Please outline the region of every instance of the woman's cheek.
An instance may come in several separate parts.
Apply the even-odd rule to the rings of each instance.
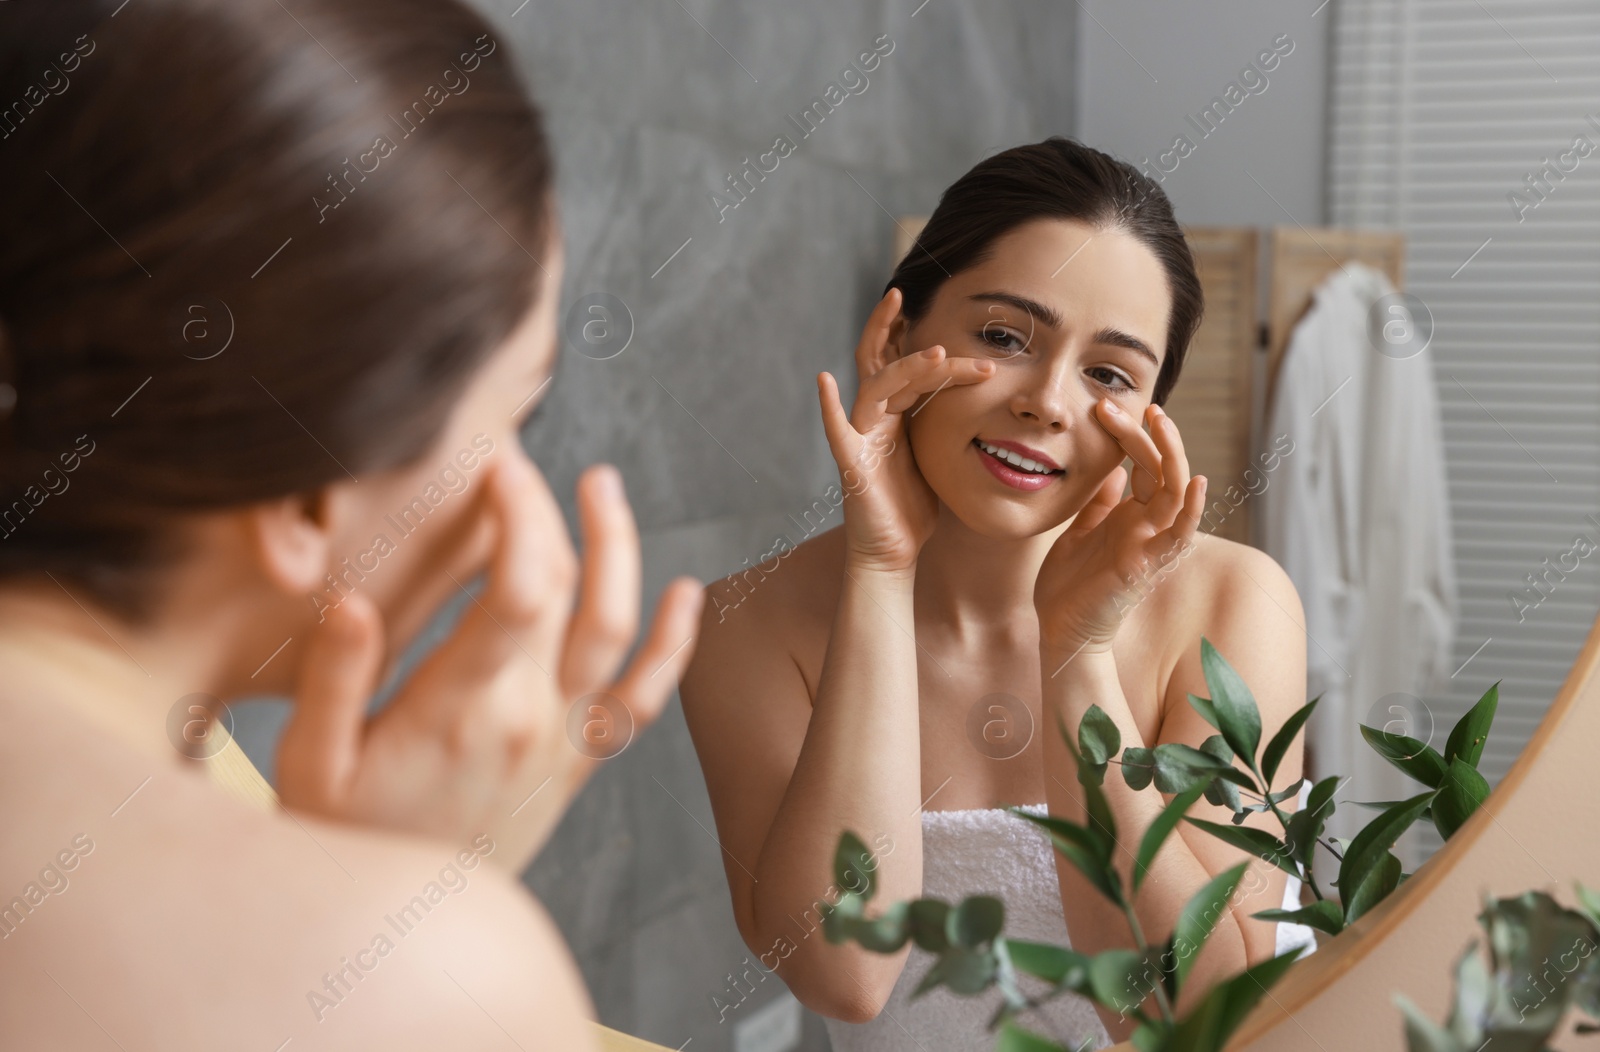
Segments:
[[[1073,451],[1079,462],[1075,467],[1085,472],[1092,471],[1102,478],[1112,470],[1125,454],[1116,440],[1099,420],[1098,401],[1091,400],[1072,431],[1075,439]]]

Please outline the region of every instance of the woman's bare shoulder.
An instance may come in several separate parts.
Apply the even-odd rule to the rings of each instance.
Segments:
[[[841,526],[810,538],[795,546],[782,537],[762,554],[762,560],[706,585],[706,626],[742,623],[758,634],[802,631],[814,633],[820,628],[825,634],[836,609],[844,565],[843,530]]]
[[[0,749],[0,769],[27,778],[0,777],[0,806],[19,819],[5,823],[0,842],[0,1012],[21,1047],[87,1047],[111,1034],[123,1045],[185,1050],[222,1046],[369,1047],[461,1047],[460,1035],[499,1025],[527,1047],[590,1048],[589,1003],[570,955],[550,919],[512,875],[492,863],[492,839],[455,845],[253,809],[225,794],[201,774],[135,751],[87,726],[67,727],[49,716],[22,721]]]
[[[1181,571],[1170,574],[1153,592],[1164,597],[1153,604],[1148,625],[1153,637],[1164,639],[1163,684],[1180,664],[1198,671],[1202,635],[1221,649],[1227,639],[1237,651],[1243,638],[1271,646],[1271,641],[1304,638],[1304,614],[1300,599],[1288,574],[1269,554],[1253,546],[1211,534],[1197,534],[1190,554],[1181,557]]]
[[[747,696],[750,682],[763,683],[762,698],[791,697],[802,711],[813,695],[837,606],[844,564],[842,528],[835,528],[796,545],[774,544],[763,561],[707,584],[695,654],[680,684],[680,694],[693,727],[693,709],[717,710],[733,695]]]
[[[1211,534],[1197,534],[1195,553],[1201,557],[1200,565],[1204,571],[1195,583],[1204,588],[1211,601],[1210,608],[1213,612],[1221,605],[1235,604],[1244,594],[1271,603],[1302,625],[1303,621],[1298,593],[1287,573],[1270,554],[1254,546]]]

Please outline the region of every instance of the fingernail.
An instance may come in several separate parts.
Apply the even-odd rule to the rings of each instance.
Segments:
[[[598,473],[598,484],[604,496],[615,499],[623,494],[623,481],[619,470],[614,465],[606,464]]]
[[[921,353],[923,357],[930,358],[937,357],[941,349],[937,346],[926,349]]]
[[[1106,401],[1104,404],[1108,413],[1114,415],[1120,415],[1121,412],[1118,406],[1114,402]]]

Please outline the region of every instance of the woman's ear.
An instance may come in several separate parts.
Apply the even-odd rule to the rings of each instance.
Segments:
[[[879,364],[879,369],[913,352],[908,346],[909,334],[911,324],[904,314],[900,313],[891,321],[884,347],[884,361]]]
[[[252,552],[264,577],[283,591],[297,596],[317,591],[323,586],[330,564],[333,537],[330,495],[323,489],[257,504],[246,512]]]

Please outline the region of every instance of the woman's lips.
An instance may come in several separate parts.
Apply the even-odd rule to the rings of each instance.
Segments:
[[[1064,470],[1043,474],[1024,471],[984,451],[974,439],[970,446],[979,457],[984,467],[994,476],[1007,485],[1020,490],[1029,491],[1037,491],[1050,485],[1065,474]]]

